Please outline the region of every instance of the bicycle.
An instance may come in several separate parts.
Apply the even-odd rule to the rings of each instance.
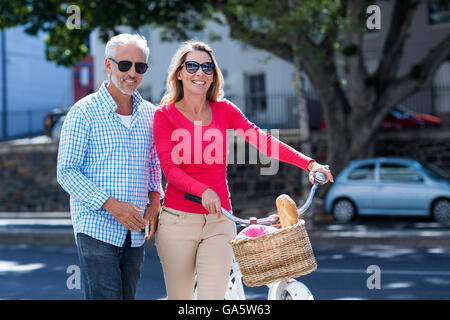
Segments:
[[[283,281],[279,281],[266,284],[269,289],[267,297],[268,300],[315,300],[307,286],[301,282],[295,279],[290,279]],[[233,257],[232,267],[229,282],[225,296],[225,300],[246,300],[243,281],[243,276],[240,270],[236,257]],[[246,226],[253,224],[267,224],[271,225],[278,222],[279,218],[278,214],[273,214],[264,218],[254,218],[244,219],[237,217],[222,207],[222,213],[228,218],[239,225]],[[311,188],[305,203],[297,210],[299,219],[304,217],[307,210],[310,206],[314,197],[317,187],[326,181],[326,177],[322,173],[318,172],[314,175],[315,182]],[[186,193],[184,198],[201,204],[201,198],[190,194]],[[195,300],[196,296],[197,283],[195,282],[193,297]]]

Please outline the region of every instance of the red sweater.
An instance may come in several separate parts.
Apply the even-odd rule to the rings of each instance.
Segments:
[[[210,188],[216,192],[220,198],[222,207],[231,211],[230,195],[228,187],[226,171],[228,146],[227,135],[227,129],[233,129],[266,156],[292,164],[306,170],[309,163],[314,160],[306,156],[263,131],[247,119],[240,109],[226,99],[215,102],[211,102],[212,120],[210,124],[206,126],[190,121],[175,107],[174,103],[157,107],[154,118],[154,139],[161,166],[167,181],[167,186],[165,191],[164,206],[185,212],[205,214],[209,212],[201,205],[184,198],[184,194],[187,192],[200,197],[205,189]]]

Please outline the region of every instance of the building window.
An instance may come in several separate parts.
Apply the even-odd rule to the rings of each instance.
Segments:
[[[429,24],[432,25],[446,23],[450,22],[450,1],[446,0],[429,0],[428,3],[428,16]]]
[[[265,113],[267,109],[267,102],[265,82],[265,73],[259,74],[249,74],[245,75],[245,86],[246,108],[246,113],[251,116],[257,115],[261,113]]]

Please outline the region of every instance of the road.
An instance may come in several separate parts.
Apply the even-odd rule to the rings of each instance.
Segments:
[[[381,246],[368,246],[364,247],[321,247],[314,250],[319,269],[299,279],[307,285],[317,300],[342,299],[450,299],[450,249],[434,248],[408,248]],[[63,245],[0,244],[0,299],[63,299],[82,299],[81,291],[77,289],[76,268],[79,263],[75,246]],[[140,284],[138,288],[137,299],[153,300],[166,298],[161,267],[154,246],[148,246]],[[247,298],[251,300],[266,299],[267,287],[256,288],[246,288]]]

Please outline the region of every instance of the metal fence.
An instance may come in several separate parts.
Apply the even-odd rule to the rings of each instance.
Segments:
[[[402,103],[407,107],[417,112],[430,114],[434,115],[439,116],[450,114],[450,85],[429,85],[421,90],[405,99]]]
[[[293,93],[279,93],[281,94],[253,95],[229,95],[226,97],[244,111],[247,117],[262,128],[294,129],[299,127],[298,101],[297,96]],[[403,100],[400,104],[415,112],[429,114],[440,117],[444,126],[450,125],[450,86],[446,85],[430,85]],[[314,92],[307,92],[306,96],[308,107],[310,128],[314,130],[320,129],[322,120],[322,112],[320,103]]]
[[[227,95],[226,97],[240,108],[252,122],[265,129],[294,129],[299,128],[298,99],[295,93],[274,93],[276,94],[256,95]],[[3,126],[4,113],[0,111],[0,141],[25,137],[31,137],[44,134],[44,122],[46,115],[54,110],[54,108],[47,109],[31,109],[19,111],[8,111],[5,118],[7,124],[6,131],[6,135]],[[431,85],[406,98],[401,104],[412,110],[417,112],[431,114],[440,117],[443,121],[442,125],[446,126],[450,125],[450,85]],[[308,105],[310,128],[314,130],[320,129],[322,120],[322,114],[320,102],[314,92],[307,92],[306,95]]]
[[[266,129],[294,129],[299,127],[298,99],[295,93],[276,93],[278,94],[258,95],[249,95],[245,96],[239,95],[227,95],[226,98],[233,102],[236,106],[242,110],[249,119],[260,127]],[[306,97],[308,106],[310,125],[312,129],[319,129],[322,117],[320,103],[313,93],[307,93]]]

